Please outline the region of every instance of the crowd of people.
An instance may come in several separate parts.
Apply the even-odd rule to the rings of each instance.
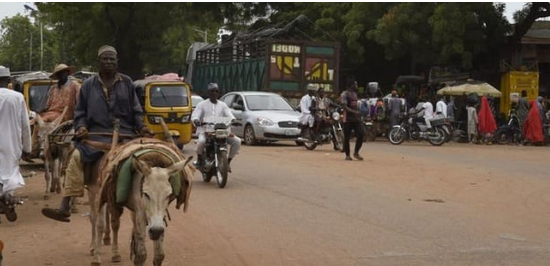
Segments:
[[[425,123],[430,129],[430,120],[444,118],[457,128],[465,132],[465,141],[474,144],[483,143],[492,145],[498,127],[506,124],[507,120],[500,117],[496,111],[495,98],[473,94],[458,97],[447,95],[437,95],[434,99],[425,95],[418,97],[418,101],[414,107],[403,98],[399,97],[397,91],[393,90],[388,98],[369,98],[360,100],[364,117],[389,123],[390,127],[399,124],[403,112],[407,111],[411,114],[416,116],[414,121]],[[512,101],[512,112],[517,115],[521,132],[520,142],[526,145],[532,144],[537,145],[543,144],[548,135],[548,125],[550,114],[543,97],[539,96],[536,100],[527,101],[526,91],[522,91],[522,97],[516,101]],[[458,100],[460,104],[454,104]]]

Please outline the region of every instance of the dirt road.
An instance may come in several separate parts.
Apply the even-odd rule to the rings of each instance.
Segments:
[[[214,183],[205,184],[197,172],[188,214],[170,207],[171,217],[165,239],[166,265],[377,265],[437,266],[446,265],[504,265],[541,266],[550,264],[550,178],[550,147],[498,146],[484,146],[451,143],[437,148],[425,143],[407,143],[397,146],[380,141],[366,144],[362,151],[365,161],[344,162],[342,154],[333,151],[328,144],[312,152],[289,142],[267,146],[244,146],[232,165],[233,172],[225,189],[218,189]],[[4,265],[88,265],[91,258],[88,252],[90,237],[87,206],[79,204],[79,214],[73,214],[71,223],[59,223],[42,217],[39,210],[45,206],[57,206],[61,197],[55,195],[49,200],[43,200],[44,179],[41,171],[38,176],[27,179],[27,186],[18,193],[27,197],[26,203],[18,208],[19,221],[10,223],[3,219],[0,225],[0,239],[4,241]],[[123,263],[110,263],[110,247],[103,248],[103,265],[133,265],[129,259],[129,240],[131,224],[127,210],[123,217],[120,246]],[[148,241],[148,265],[152,265],[152,242]],[[190,146],[186,146],[186,153],[193,154]]]

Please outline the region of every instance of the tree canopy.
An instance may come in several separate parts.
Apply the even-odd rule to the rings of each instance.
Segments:
[[[249,30],[270,24],[289,22],[303,13],[312,24],[304,33],[314,40],[339,42],[341,46],[341,71],[358,76],[366,76],[371,80],[390,78],[388,73],[416,74],[423,73],[433,65],[451,65],[466,70],[495,67],[499,60],[499,48],[509,42],[516,43],[527,31],[537,18],[550,16],[550,3],[530,3],[514,15],[517,24],[513,28],[503,15],[505,3],[475,2],[462,3],[444,2],[400,2],[382,3],[372,2],[306,3],[301,2],[251,3],[232,2],[228,3],[134,3],[108,2],[64,3],[45,2],[36,4],[38,11],[32,11],[33,23],[25,16],[20,15],[0,21],[0,62],[16,70],[38,70],[40,66],[40,26],[43,26],[43,70],[51,70],[55,64],[62,62],[84,68],[95,68],[97,48],[104,44],[115,46],[118,50],[120,71],[138,79],[145,74],[172,72],[183,73],[187,50],[191,43],[203,40],[202,32],[207,32],[209,42],[213,42],[219,29],[223,26],[230,30]]]

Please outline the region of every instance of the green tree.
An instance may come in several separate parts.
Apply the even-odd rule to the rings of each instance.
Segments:
[[[218,30],[225,20],[230,27],[239,27],[243,21],[251,19],[255,16],[265,14],[265,4],[243,3],[120,3],[108,2],[102,3],[36,3],[41,16],[46,20],[53,22],[49,25],[58,33],[58,49],[61,59],[81,67],[86,66],[95,66],[97,48],[104,44],[115,46],[118,50],[120,60],[119,67],[120,71],[136,78],[142,77],[144,73],[180,72],[185,62],[187,49],[192,42],[202,40],[202,36],[193,29],[199,29],[209,32],[208,40],[213,41]]]

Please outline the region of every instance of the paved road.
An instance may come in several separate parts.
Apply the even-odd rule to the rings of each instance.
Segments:
[[[500,146],[482,146],[467,144],[455,144],[433,147],[426,143],[407,142],[399,146],[393,146],[386,142],[378,141],[364,145],[362,153],[366,161],[344,161],[341,153],[334,152],[328,144],[312,152],[288,142],[267,146],[243,146],[241,153],[232,164],[233,172],[225,189],[218,189],[214,182],[207,184],[196,174],[189,211],[185,214],[172,208],[170,212],[172,219],[167,229],[165,265],[384,265],[433,266],[448,265],[550,265],[550,184],[549,147]],[[86,265],[90,258],[87,254],[90,231],[85,214],[88,206],[79,206],[80,214],[73,215],[71,224],[53,222],[41,217],[38,210],[45,205],[58,205],[59,196],[44,202],[41,196],[44,181],[41,176],[26,180],[30,183],[21,193],[29,196],[28,202],[19,209],[19,222],[8,224],[5,220],[0,226],[0,237],[6,244],[4,255],[5,265]],[[130,265],[128,242],[131,223],[126,212],[121,231],[121,249],[123,262],[114,265]],[[104,248],[104,262],[109,260],[110,250]]]

